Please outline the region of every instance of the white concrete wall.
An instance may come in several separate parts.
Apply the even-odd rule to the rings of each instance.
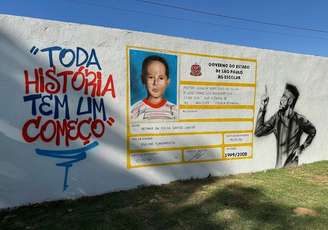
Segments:
[[[253,135],[260,99],[266,84],[270,98],[266,118],[278,111],[280,98],[287,82],[295,84],[301,93],[294,109],[312,122],[316,128],[317,133],[311,145],[305,149],[300,157],[300,164],[328,159],[327,146],[328,133],[324,117],[327,113],[328,59],[324,58],[192,40],[137,32],[11,16],[0,15],[0,178],[0,208],[11,207],[29,203],[94,195],[117,190],[133,188],[139,185],[167,183],[174,180],[211,175],[223,175],[257,171],[275,167],[276,153],[276,139],[273,134],[258,138]],[[69,146],[65,145],[63,138],[57,146],[54,140],[47,142],[37,139],[30,142],[23,138],[22,133],[27,121],[40,115],[39,106],[36,106],[36,115],[32,115],[32,101],[24,101],[24,96],[35,94],[32,84],[26,94],[25,70],[33,77],[35,68],[42,68],[44,73],[51,68],[47,52],[40,50],[54,46],[75,50],[80,47],[87,51],[90,57],[92,48],[102,70],[100,70],[93,59],[88,67],[84,64],[84,69],[101,73],[102,88],[111,74],[113,79],[111,87],[115,89],[115,97],[110,90],[103,96],[94,97],[98,102],[103,99],[107,118],[113,118],[111,126],[104,121],[104,134],[100,137],[91,137],[88,144],[80,138],[69,141]],[[166,121],[133,123],[129,118],[131,82],[127,79],[134,77],[130,73],[131,56],[128,50],[139,50],[173,56],[177,62],[176,88],[171,92],[177,91],[176,102],[179,116],[173,121]],[[188,99],[189,107],[183,102],[184,86],[207,86],[218,93],[227,89],[225,105],[232,101],[237,107],[223,105],[215,99],[206,107],[206,97],[201,106],[195,106],[197,98]],[[57,158],[37,154],[39,149],[54,151],[64,151],[86,147],[95,141],[99,144],[86,152],[86,157],[68,167],[67,182],[68,187],[63,188],[66,167],[56,165],[76,158],[58,158],[64,152],[57,152]],[[214,67],[210,67],[208,63],[249,65],[248,70],[244,70],[240,80],[226,80],[218,79]],[[66,94],[69,106],[70,120],[78,120],[88,119],[89,115],[76,115],[79,97],[86,97],[83,92],[74,90],[69,83],[66,93],[60,92],[55,94],[61,101]],[[224,158],[223,148],[229,148],[228,136],[223,141],[223,136],[226,131],[236,135],[231,137],[236,145],[247,152],[247,156],[236,159]],[[76,72],[79,68],[76,63],[69,67],[63,66],[58,59],[58,51],[54,51],[53,62],[57,72],[68,70]],[[193,64],[201,65],[201,76],[191,76],[190,71]],[[45,112],[53,110],[55,105],[48,98],[44,100],[51,105],[42,107]],[[37,134],[38,130],[33,123],[28,129],[28,133],[31,137]],[[41,114],[42,122],[52,119],[53,115]],[[63,123],[64,113],[61,109],[57,121]],[[246,139],[238,139],[238,134],[247,131]],[[68,54],[62,61],[67,64],[72,56]],[[85,125],[82,131],[87,132],[91,127]],[[55,82],[49,78],[46,78],[44,83]],[[152,127],[153,131],[145,131],[145,127]],[[52,95],[46,92],[42,92],[43,97]],[[53,77],[61,82],[63,77]],[[97,119],[102,119],[101,114],[97,114]],[[208,93],[209,88],[202,92]]]

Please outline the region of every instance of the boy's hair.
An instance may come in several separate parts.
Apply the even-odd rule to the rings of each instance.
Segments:
[[[147,80],[147,73],[148,75],[147,69],[148,65],[153,61],[158,61],[165,65],[166,75],[169,80],[169,67],[165,59],[159,56],[153,55],[151,55],[144,59],[142,66],[142,71],[141,76],[143,85],[144,84],[146,84]]]
[[[299,96],[299,92],[296,86],[295,86],[291,84],[287,83],[285,89],[292,93],[294,95],[294,99],[292,104],[291,106],[293,109]]]

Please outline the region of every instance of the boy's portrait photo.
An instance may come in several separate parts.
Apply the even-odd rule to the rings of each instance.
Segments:
[[[130,55],[130,103],[131,109],[130,115],[131,121],[174,121],[177,117],[177,56],[167,54],[136,50],[130,50],[129,57]]]

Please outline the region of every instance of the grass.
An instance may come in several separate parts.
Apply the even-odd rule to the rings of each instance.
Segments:
[[[127,191],[115,192],[93,197],[87,197],[76,200],[49,202],[0,211],[0,229],[80,229],[195,229],[328,229],[328,161],[324,161],[293,168],[283,169],[224,177],[213,177],[205,179],[195,179],[174,182],[166,185],[143,187]]]

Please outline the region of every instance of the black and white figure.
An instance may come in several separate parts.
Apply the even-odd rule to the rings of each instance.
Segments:
[[[279,109],[269,120],[265,121],[266,108],[269,101],[269,97],[267,91],[267,87],[265,87],[265,93],[261,99],[261,105],[258,114],[256,123],[255,136],[259,137],[267,135],[273,132],[275,135],[277,143],[277,147],[276,168],[278,168],[298,165],[299,156],[305,148],[309,146],[316,134],[316,130],[313,124],[303,116],[294,111],[295,105],[299,96],[299,92],[295,85],[290,84],[286,84],[284,92],[280,100]],[[308,134],[303,144],[300,143],[303,133]]]

